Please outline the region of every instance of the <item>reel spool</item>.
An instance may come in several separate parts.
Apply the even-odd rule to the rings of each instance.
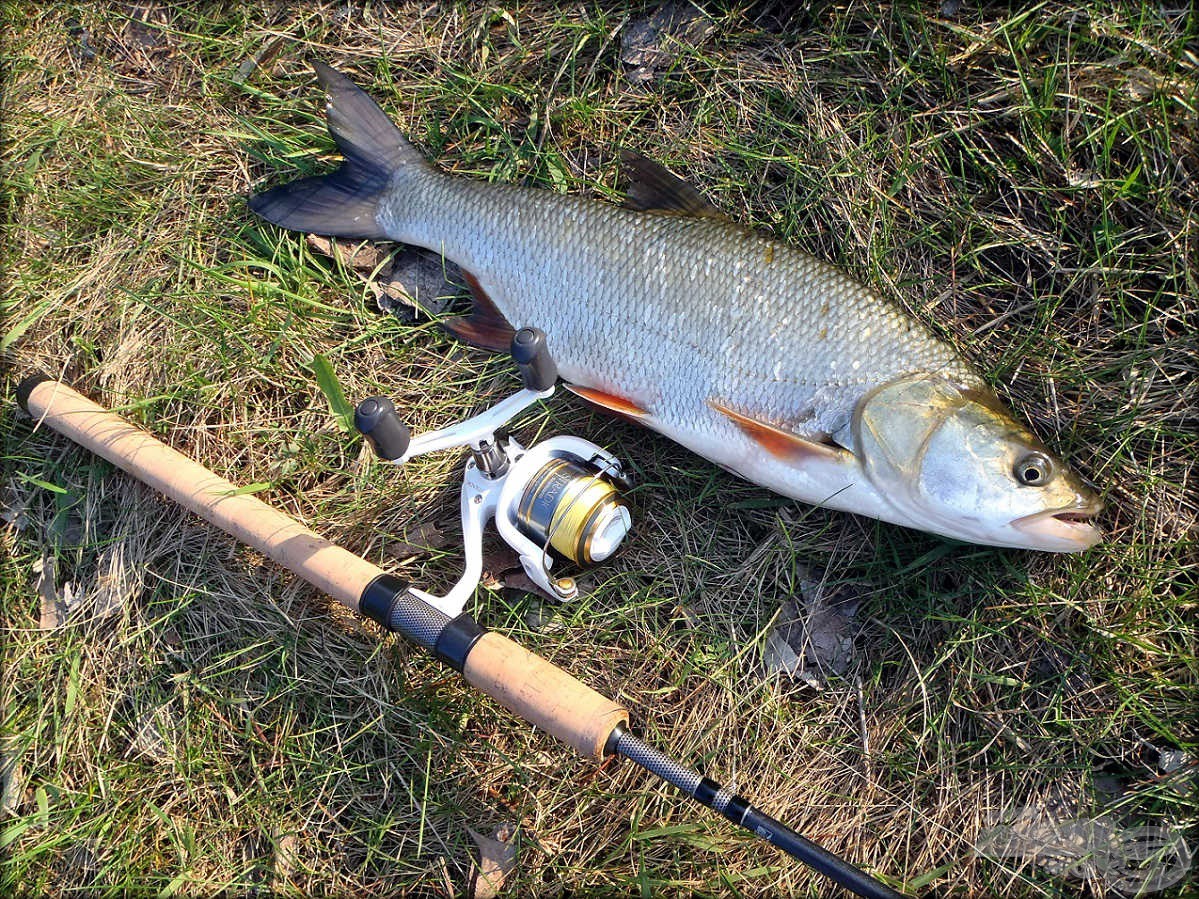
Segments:
[[[556,458],[547,462],[532,475],[522,493],[516,509],[516,519],[522,530],[531,538],[543,544],[547,544],[563,556],[579,565],[588,565],[604,561],[614,553],[630,529],[632,519],[628,505],[613,483],[607,479],[601,469],[569,459]]]

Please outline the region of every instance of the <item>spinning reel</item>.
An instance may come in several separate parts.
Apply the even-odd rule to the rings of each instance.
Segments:
[[[451,617],[460,614],[482,576],[482,531],[492,517],[502,538],[517,552],[526,575],[544,591],[564,602],[576,597],[579,589],[573,578],[550,574],[557,560],[564,559],[584,566],[604,561],[615,552],[631,527],[631,513],[622,493],[631,486],[617,458],[591,442],[572,436],[557,436],[526,448],[507,435],[502,426],[527,407],[554,394],[558,374],[541,331],[530,327],[516,332],[510,349],[525,388],[484,412],[451,426],[412,438],[388,397],[371,397],[357,405],[354,424],[380,458],[398,466],[419,455],[462,446],[470,447],[461,493],[461,512],[466,568],[450,592],[439,597],[411,587],[410,591]]]

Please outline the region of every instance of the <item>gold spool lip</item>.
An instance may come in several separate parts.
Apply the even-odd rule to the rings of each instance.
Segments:
[[[603,470],[594,470],[577,460],[555,456],[540,467],[529,480],[517,505],[517,516],[531,536],[543,541],[542,552],[553,550],[565,558],[582,565],[592,564],[598,523],[614,509],[627,507],[614,484],[605,477]],[[605,557],[615,551],[622,534]]]
[[[581,484],[575,479],[564,494],[565,508],[560,504],[556,507],[548,529],[551,545],[579,564],[589,564],[591,560],[589,550],[593,537],[589,530],[594,524],[597,512],[611,503],[616,491],[610,483],[602,479],[597,473]]]

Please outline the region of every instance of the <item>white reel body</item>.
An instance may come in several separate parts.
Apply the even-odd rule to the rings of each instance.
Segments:
[[[380,457],[399,465],[422,454],[458,447],[470,447],[471,456],[466,463],[460,502],[465,558],[464,572],[449,593],[439,597],[411,586],[411,592],[452,618],[461,613],[473,594],[483,573],[482,535],[488,521],[494,517],[499,535],[516,551],[526,574],[541,590],[563,602],[577,598],[578,586],[571,577],[556,577],[551,573],[558,555],[582,565],[601,562],[613,554],[631,527],[631,513],[620,491],[630,486],[618,459],[595,444],[573,436],[555,436],[526,449],[513,439],[497,434],[506,422],[529,406],[552,395],[557,374],[544,352],[544,335],[529,329],[518,333],[513,348],[526,388],[478,415],[454,425],[409,439],[407,429],[401,424],[389,399],[378,397],[363,401],[356,412],[355,423]],[[522,362],[517,341],[532,331],[535,357]]]

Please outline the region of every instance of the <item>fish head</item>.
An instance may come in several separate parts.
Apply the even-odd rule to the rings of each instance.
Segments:
[[[916,527],[975,543],[1058,552],[1080,551],[1098,543],[1102,534],[1090,521],[1102,509],[1098,498],[988,391],[962,385],[937,375],[919,374],[902,377],[874,389],[857,405],[853,423],[854,446],[865,472],[879,493]]]

